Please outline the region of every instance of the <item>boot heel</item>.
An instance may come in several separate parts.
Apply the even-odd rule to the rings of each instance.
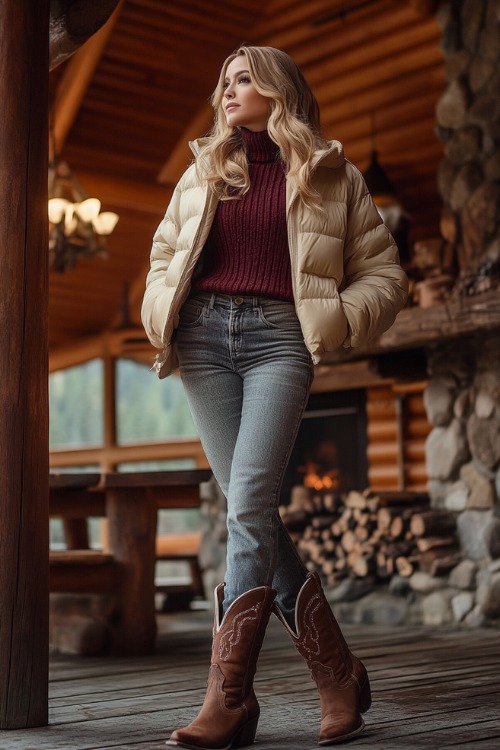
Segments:
[[[361,686],[360,693],[360,699],[359,704],[360,712],[364,713],[369,710],[372,702],[370,684],[368,674],[366,674],[365,678]]]
[[[238,732],[231,743],[231,748],[238,748],[253,744],[255,739],[259,717],[258,715],[245,723]]]

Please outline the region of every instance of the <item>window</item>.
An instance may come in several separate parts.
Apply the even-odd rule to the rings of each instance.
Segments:
[[[82,365],[51,373],[49,379],[50,426],[49,441],[50,449],[65,448],[78,448],[86,446],[100,446],[103,442],[103,362],[97,358]]]
[[[122,359],[117,361],[116,377],[117,381],[117,440],[119,444],[125,444],[143,441],[182,438],[197,438],[197,433],[189,409],[180,378],[174,374],[161,381],[145,366],[129,360]]]

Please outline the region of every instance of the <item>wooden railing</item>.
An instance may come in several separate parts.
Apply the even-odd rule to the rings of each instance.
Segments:
[[[179,438],[174,441],[168,441],[119,445],[92,446],[83,448],[73,449],[51,450],[49,460],[51,469],[87,466],[94,466],[99,467],[101,471],[114,471],[122,463],[153,461],[166,461],[186,459],[193,459],[195,469],[208,468],[208,463],[199,439],[187,439]]]

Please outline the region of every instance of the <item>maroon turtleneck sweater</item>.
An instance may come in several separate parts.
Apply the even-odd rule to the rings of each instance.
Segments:
[[[255,132],[242,128],[241,131],[249,165],[250,185],[249,191],[240,199],[219,202],[210,233],[202,253],[200,274],[193,283],[193,289],[228,294],[263,296],[293,301],[290,260],[286,221],[285,176],[277,145],[270,138],[267,131]]]

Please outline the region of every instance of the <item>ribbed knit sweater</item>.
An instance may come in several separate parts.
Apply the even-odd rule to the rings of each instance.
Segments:
[[[209,236],[202,253],[200,274],[193,283],[193,289],[228,294],[263,296],[293,301],[293,296],[286,219],[285,174],[279,156],[279,149],[269,136],[267,131],[255,132],[242,128],[241,131],[249,165],[250,185],[249,191],[240,199],[219,202]]]

